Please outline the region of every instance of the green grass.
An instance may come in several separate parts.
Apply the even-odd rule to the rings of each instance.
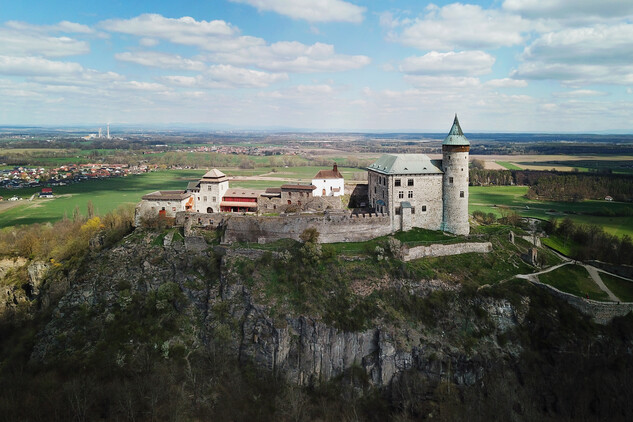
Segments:
[[[619,236],[628,235],[633,237],[633,216],[620,216],[612,217],[587,215],[594,212],[609,210],[616,214],[621,214],[626,210],[633,210],[633,204],[620,202],[610,202],[595,200],[589,200],[578,202],[565,202],[530,200],[525,197],[529,187],[521,186],[470,186],[469,191],[469,214],[477,210],[487,213],[491,212],[500,217],[504,209],[515,211],[522,217],[530,217],[547,220],[553,217],[558,218],[570,217],[574,222],[582,224],[595,224],[604,228],[607,232]]]
[[[552,286],[560,290],[583,298],[588,295],[590,299],[604,301],[608,301],[608,297],[607,293],[603,292],[591,278],[589,274],[584,267],[577,265],[566,265],[550,272],[538,276],[541,282]]]
[[[556,235],[550,235],[550,236],[541,240],[543,244],[566,256],[571,256],[572,252],[572,248],[573,244],[571,240],[566,240]]]
[[[509,170],[522,170],[522,168],[512,163],[503,161],[497,161],[496,163],[500,165]]]
[[[204,171],[181,170],[183,171],[162,171],[124,177],[98,180],[90,180],[66,186],[55,187],[54,192],[57,197],[53,199],[39,199],[11,208],[0,214],[0,227],[4,227],[21,224],[41,223],[55,221],[61,219],[66,215],[71,218],[75,205],[79,207],[81,213],[85,215],[87,211],[87,202],[92,201],[96,214],[104,214],[111,211],[124,204],[136,204],[141,200],[141,196],[156,190],[172,190],[185,189],[188,181],[200,178]],[[15,195],[23,197],[29,197],[34,193],[39,192],[40,188],[30,188],[19,190],[0,190],[0,195],[7,197]]]
[[[624,279],[619,277],[610,275],[603,272],[599,272],[599,276],[610,291],[619,298],[622,302],[633,302],[633,282]]]

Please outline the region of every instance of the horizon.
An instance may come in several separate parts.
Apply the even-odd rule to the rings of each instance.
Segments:
[[[633,133],[633,64],[628,59],[633,51],[633,3],[618,0],[592,1],[473,0],[464,3],[399,0],[383,4],[360,0],[220,0],[202,3],[154,1],[114,4],[73,3],[37,0],[24,4],[16,2],[4,6],[0,30],[0,126],[86,127],[85,122],[124,122],[129,126],[176,126],[235,127],[243,131],[281,128],[286,131],[381,133],[442,133],[448,130],[455,112],[467,133],[535,133],[570,134]]]

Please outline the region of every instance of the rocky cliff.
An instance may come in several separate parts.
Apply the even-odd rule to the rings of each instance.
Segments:
[[[272,251],[222,248],[199,237],[183,239],[177,232],[163,233],[138,230],[112,249],[95,251],[72,274],[62,268],[51,268],[42,287],[36,282],[32,291],[44,303],[52,302],[30,348],[30,365],[42,368],[52,364],[80,368],[101,367],[136,372],[151,359],[183,359],[191,370],[191,357],[201,351],[219,352],[229,360],[310,389],[347,379],[361,397],[376,391],[387,407],[380,413],[407,418],[438,418],[442,420],[535,420],[586,417],[615,420],[633,416],[629,402],[605,393],[631,387],[632,319],[619,319],[606,328],[597,327],[571,307],[521,280],[496,285],[460,283],[451,257],[431,264],[444,263],[448,270],[444,272],[413,263],[411,267],[389,257],[364,256],[349,259],[318,248],[318,253],[298,244]],[[55,285],[66,282],[68,287],[57,303],[51,298]],[[45,267],[31,264],[28,274],[40,279]]]

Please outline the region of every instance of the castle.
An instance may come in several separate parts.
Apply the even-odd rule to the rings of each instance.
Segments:
[[[424,154],[385,154],[368,167],[368,195],[370,204],[376,211],[389,215],[393,231],[406,230],[417,227],[433,230],[440,230],[462,235],[469,234],[468,210],[469,156],[470,143],[464,135],[456,114],[452,127],[442,146],[443,160],[432,160]]]
[[[205,227],[224,226],[227,241],[252,241],[265,242],[284,237],[297,238],[309,226],[318,228],[324,241],[360,241],[415,227],[449,232],[461,235],[469,235],[468,206],[468,165],[470,145],[455,117],[451,130],[442,145],[443,160],[433,160],[422,154],[385,154],[367,168],[368,174],[367,195],[363,201],[371,208],[349,213],[340,199],[345,192],[344,180],[336,165],[330,170],[321,170],[312,179],[310,184],[288,184],[264,190],[229,188],[229,178],[217,169],[210,170],[198,181],[190,182],[185,191],[158,191],[145,195],[137,208],[137,226],[143,218],[161,216],[175,218],[176,224],[188,227],[199,226]]]

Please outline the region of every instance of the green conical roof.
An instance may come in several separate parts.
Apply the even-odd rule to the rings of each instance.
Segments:
[[[451,130],[448,135],[444,140],[442,145],[467,146],[471,145],[464,135],[461,128],[456,114],[454,120]]]

